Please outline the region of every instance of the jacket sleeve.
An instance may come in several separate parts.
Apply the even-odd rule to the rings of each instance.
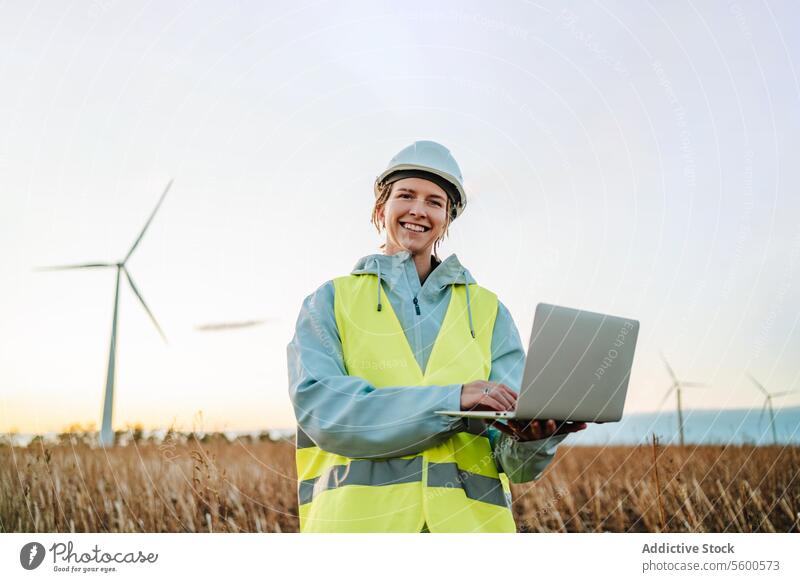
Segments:
[[[495,460],[500,471],[505,472],[511,482],[520,483],[537,479],[555,456],[556,448],[568,435],[559,435],[531,441],[517,441],[494,427],[489,427],[489,436]],[[498,310],[492,340],[492,368],[489,381],[502,383],[519,393],[524,369],[525,355],[518,331],[509,312],[503,304],[498,301]]]
[[[437,415],[434,410],[460,410],[461,384],[411,387],[405,386],[376,388],[363,378],[348,375],[344,365],[342,347],[334,313],[334,285],[329,281],[304,300],[296,325],[295,335],[287,347],[289,386],[289,393],[299,427],[323,450],[352,458],[371,458],[394,457],[418,453],[445,440],[464,426],[462,418]]]

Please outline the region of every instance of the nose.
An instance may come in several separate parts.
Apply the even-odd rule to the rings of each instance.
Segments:
[[[409,213],[415,216],[419,216],[424,217],[426,216],[425,207],[425,200],[415,199],[411,205],[409,209]]]

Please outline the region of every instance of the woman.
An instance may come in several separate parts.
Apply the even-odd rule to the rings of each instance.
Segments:
[[[511,315],[492,292],[478,285],[454,254],[440,262],[436,251],[451,222],[462,213],[466,204],[460,169],[448,150],[437,142],[419,141],[399,152],[376,180],[372,219],[379,232],[387,231],[382,253],[361,258],[350,275],[330,280],[305,299],[288,350],[290,394],[298,423],[296,452],[300,522],[302,532],[515,532],[509,483],[538,479],[567,433],[581,430],[585,425],[556,429],[554,421],[489,425],[482,421],[436,415],[436,410],[507,410],[515,408],[525,355]]]

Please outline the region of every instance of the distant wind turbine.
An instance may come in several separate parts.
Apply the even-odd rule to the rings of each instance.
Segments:
[[[659,406],[660,409],[674,390],[677,395],[677,407],[680,441],[680,445],[684,447],[684,428],[682,406],[681,389],[687,387],[705,387],[708,385],[701,383],[680,381],[671,367],[663,353],[660,353],[661,357],[665,365],[672,380],[672,384],[665,395]]]
[[[116,344],[120,281],[120,273],[124,274],[131,288],[161,336],[166,343],[165,335],[135,284],[126,266],[127,262],[139,244],[172,185],[174,181],[170,180],[162,194],[155,208],[128,252],[121,261],[114,263],[91,263],[37,268],[41,271],[102,268],[116,268],[116,278],[113,315],[106,384],[103,409],[102,424],[99,441],[102,446],[112,446],[114,441],[114,434],[112,428],[112,418],[115,374]]]
[[[770,415],[770,424],[773,437],[773,444],[777,444],[777,437],[775,423],[774,411],[772,401],[773,397],[778,397],[790,394],[795,391],[785,391],[774,393],[769,393],[764,386],[755,379],[749,372],[747,375],[755,385],[765,396],[765,400],[759,418],[759,424],[761,423],[765,410],[768,408]]]

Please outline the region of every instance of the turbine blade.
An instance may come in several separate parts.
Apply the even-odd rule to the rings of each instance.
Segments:
[[[143,228],[137,239],[136,239],[131,248],[123,260],[123,264],[128,260],[135,250],[142,239],[145,233],[171,187],[173,180],[171,179],[168,183],[157,204]]]
[[[766,396],[768,396],[768,393],[764,386],[760,383],[749,373],[747,373],[747,374],[750,379],[762,393]]]
[[[149,308],[145,302],[143,298],[135,284],[132,278],[125,267],[123,265],[122,269],[125,274],[128,281],[134,293],[137,297],[153,323],[164,341],[167,342],[167,340],[160,326]]]
[[[791,390],[788,391],[783,391],[775,393],[774,393],[770,396],[775,397],[782,396],[794,393],[797,391]]]
[[[658,408],[661,409],[669,397],[674,391],[676,387],[676,384],[673,384],[664,396],[661,402],[660,403]]]
[[[704,383],[692,382],[680,382],[681,387],[709,387],[709,385]]]
[[[663,352],[660,352],[661,357],[673,381],[674,382],[678,382],[677,377],[673,370],[667,361],[666,357],[664,356]]]
[[[34,269],[37,271],[45,271],[62,270],[79,269],[96,268],[113,267],[117,266],[115,264],[105,263],[86,263],[84,264],[78,264],[58,266],[52,266],[38,267]]]

